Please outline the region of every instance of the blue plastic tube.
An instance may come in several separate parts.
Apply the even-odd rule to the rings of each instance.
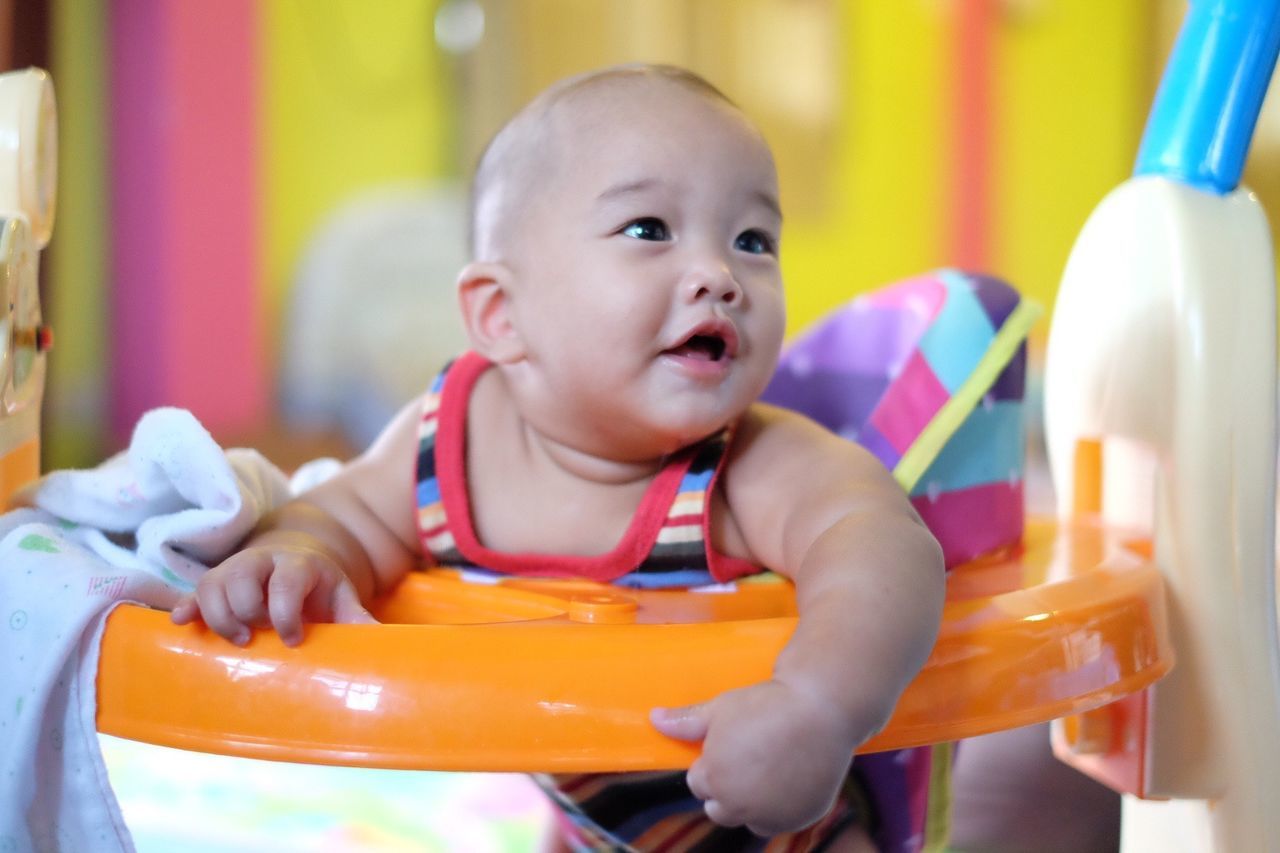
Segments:
[[[1161,175],[1216,194],[1227,194],[1237,187],[1261,106],[1280,50],[1280,0],[1192,0],[1158,91],[1137,158],[1134,175]]]

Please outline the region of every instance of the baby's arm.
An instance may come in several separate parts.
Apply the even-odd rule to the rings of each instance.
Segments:
[[[834,801],[856,747],[884,726],[901,692],[923,664],[936,638],[944,591],[944,572],[940,549],[888,472],[866,451],[789,412],[758,405],[743,420],[723,477],[728,520],[740,530],[747,557],[794,579],[799,613],[797,629],[777,660],[771,681],[725,694],[708,703],[688,709],[655,712],[655,722],[666,733],[691,739],[705,738],[703,754],[689,771],[690,785],[713,819],[729,825],[744,824],[762,835],[798,829],[820,818]]]
[[[346,465],[338,474],[263,518],[238,551],[203,575],[195,592],[182,598],[174,608],[171,617],[177,625],[193,621],[198,614],[212,630],[239,645],[248,641],[250,627],[274,627],[286,644],[295,645],[302,640],[302,621],[373,622],[362,603],[397,584],[421,554],[413,523],[412,467],[415,451],[419,403],[415,401],[402,410],[367,451]]]

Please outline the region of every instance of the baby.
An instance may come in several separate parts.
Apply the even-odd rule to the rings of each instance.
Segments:
[[[857,746],[880,729],[933,646],[945,584],[940,550],[889,473],[867,452],[796,414],[755,402],[774,371],[785,328],[779,257],[781,218],[774,162],[762,135],[724,95],[690,72],[663,66],[622,66],[564,80],[540,95],[499,132],[483,156],[473,184],[472,261],[457,277],[458,300],[471,347],[392,421],[372,446],[334,477],[268,517],[237,553],[209,572],[172,613],[177,624],[198,618],[232,642],[246,643],[250,627],[271,625],[289,645],[301,641],[303,621],[372,621],[362,604],[392,588],[422,560],[532,576],[572,576],[648,587],[730,580],[768,567],[794,580],[800,619],[769,680],[684,709],[654,709],[653,724],[668,736],[702,742],[702,755],[681,779],[714,823],[770,836],[820,824],[834,837],[843,821],[832,819]]]

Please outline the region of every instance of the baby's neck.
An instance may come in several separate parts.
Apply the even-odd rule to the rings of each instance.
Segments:
[[[540,405],[542,397],[525,402],[506,370],[490,370],[481,376],[472,397],[471,417],[496,417],[497,429],[507,434],[504,440],[520,458],[509,460],[537,476],[548,476],[604,486],[628,486],[651,480],[669,460],[669,454],[680,448],[664,448],[645,436],[604,435],[607,430],[566,418],[560,408]]]
[[[521,437],[522,449],[532,469],[550,470],[579,480],[605,485],[626,485],[651,479],[661,467],[666,458],[637,461],[618,460],[594,454],[542,432],[529,422],[521,420]]]

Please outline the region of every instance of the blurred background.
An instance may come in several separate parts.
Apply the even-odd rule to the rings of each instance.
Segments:
[[[462,343],[453,320],[452,280],[463,255],[464,184],[479,149],[504,119],[549,81],[583,69],[628,60],[666,61],[691,66],[727,92],[762,126],[778,154],[787,224],[783,256],[792,332],[858,293],[938,265],[993,272],[1049,305],[1073,238],[1094,205],[1129,172],[1158,76],[1185,6],[1178,0],[451,0],[0,0],[0,64],[50,68],[60,103],[59,215],[44,271],[44,306],[57,334],[45,411],[45,468],[89,465],[123,445],[139,413],[159,404],[189,407],[223,442],[255,444],[286,466],[322,452],[350,453]],[[1265,199],[1280,199],[1280,116],[1266,108],[1245,180]]]
[[[1156,83],[1186,6],[1182,0],[209,0],[0,0],[0,69],[38,65],[51,70],[60,106],[59,216],[41,274],[45,315],[57,332],[44,411],[44,468],[90,466],[124,445],[140,413],[161,404],[190,408],[222,443],[255,445],[285,468],[322,454],[355,453],[462,343],[453,308],[453,276],[464,259],[465,183],[480,148],[501,123],[540,88],[567,74],[627,60],[672,61],[700,72],[736,100],[767,134],[779,159],[786,224],[783,255],[792,333],[859,293],[943,265],[996,274],[1050,307],[1071,244],[1092,208],[1129,174]],[[408,778],[306,767],[290,782],[242,763],[109,742],[108,757],[141,847],[155,849],[280,849],[266,838],[291,837],[297,849],[356,849],[356,839],[379,849],[416,849],[426,830],[456,832],[429,849],[528,849],[547,820],[545,805],[525,784],[506,777],[468,784],[427,774]],[[1115,797],[1070,788],[1079,778],[1009,774],[1010,755],[1048,754],[1042,730],[1026,730],[975,756],[998,755],[985,775],[1042,787],[1063,806],[1061,821],[1098,826],[1104,840],[1067,849],[1112,849]],[[1280,222],[1280,106],[1264,109],[1244,179]],[[1051,819],[1037,813],[1025,850]],[[302,810],[315,847],[298,842]],[[1007,837],[1009,824],[996,821],[985,837]],[[1002,816],[981,802],[967,814]],[[1047,317],[1032,340],[1043,344]]]

